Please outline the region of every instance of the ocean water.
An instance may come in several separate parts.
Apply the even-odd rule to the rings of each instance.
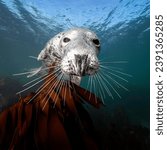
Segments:
[[[105,106],[98,111],[88,107],[88,109],[95,120],[95,123],[105,127],[109,126],[112,121],[119,122],[118,119],[124,113],[123,119],[133,124],[141,125],[149,128],[149,81],[149,73],[150,34],[150,4],[149,0],[91,0],[82,0],[78,1],[70,0],[63,0],[59,1],[51,0],[0,0],[0,78],[1,80],[7,77],[13,79],[23,84],[26,80],[26,76],[15,77],[11,74],[27,71],[32,68],[39,67],[40,63],[33,59],[28,56],[37,56],[48,40],[56,34],[64,30],[74,27],[81,27],[88,28],[96,32],[100,39],[101,43],[101,48],[99,56],[99,60],[106,62],[106,66],[115,70],[115,74],[127,80],[127,82],[115,76],[108,74],[110,76],[121,84],[124,88],[119,87],[115,83],[115,87],[120,96],[112,89],[107,82],[107,81],[112,84],[112,79],[104,75],[105,83],[111,91],[113,98],[110,94],[103,86],[105,98],[104,97]],[[2,98],[3,95],[3,87],[9,90],[10,83],[5,84],[1,84],[0,92]],[[89,89],[94,91],[97,95],[100,87],[96,86],[92,87],[89,85]],[[82,82],[81,86],[87,87],[89,78],[85,77]],[[107,71],[102,73],[107,74]]]

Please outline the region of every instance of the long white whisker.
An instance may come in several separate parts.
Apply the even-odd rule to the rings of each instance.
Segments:
[[[62,79],[64,75],[62,72],[60,79],[59,80],[59,81],[56,86],[57,86],[56,91],[56,95],[54,97],[55,101],[54,102],[54,106],[53,107],[55,108],[59,95],[61,89],[60,89],[63,81],[62,80]]]
[[[104,74],[103,75],[109,78],[110,79],[119,86],[123,88],[124,90],[129,91],[129,90],[120,83],[113,79],[112,77],[107,74],[105,74],[102,72],[100,72]]]
[[[94,93],[95,95],[96,93],[95,94],[96,89],[95,91],[96,87],[95,82],[96,84],[95,79],[95,78],[96,77],[92,76],[93,78],[92,83],[93,81]],[[95,96],[96,104],[97,102],[97,97]]]
[[[64,100],[64,105],[65,107],[65,102],[66,94],[67,90],[66,92],[67,88],[67,83],[65,81],[64,85],[65,83],[65,87]]]
[[[102,78],[103,78],[104,82],[105,80],[107,84],[108,82],[108,84],[118,96],[120,98],[122,97],[120,95],[116,90],[106,79],[107,78],[104,78],[105,77],[99,74],[101,77]]]
[[[105,99],[105,95],[103,87],[100,81],[101,81],[98,76],[98,73],[95,74],[95,75],[98,82],[100,86],[102,93],[103,96],[102,97],[104,96]]]
[[[45,74],[41,76],[23,85],[23,87],[28,85],[36,81],[37,81],[37,80],[42,78],[41,82],[42,81],[46,79],[42,77],[46,76],[47,75]],[[57,68],[55,71],[56,74],[60,69],[61,68]],[[48,77],[46,77],[46,78],[47,78]]]
[[[36,93],[29,101],[28,103],[30,103],[37,95],[51,83],[58,75],[56,76],[54,76],[50,78],[44,86],[42,85],[37,89],[35,93]],[[47,77],[49,77],[48,75]]]
[[[116,72],[129,77],[132,77],[132,75],[126,73],[116,70],[114,70],[114,69],[103,66],[99,66],[102,68]]]
[[[27,71],[29,72],[25,72],[13,74],[13,76],[16,76],[25,75],[35,72],[33,71]]]
[[[92,81],[92,76],[90,76],[90,91],[93,92]],[[89,101],[91,98],[91,92],[89,95]]]
[[[85,92],[84,93],[85,95],[88,90],[90,85],[90,78],[92,77],[88,76],[88,82]]]
[[[128,61],[111,61],[109,62],[100,62],[100,64],[113,64],[124,63],[128,63]]]
[[[27,75],[27,74],[30,74],[34,72],[34,70],[31,71],[23,72],[22,73],[16,73],[16,74],[13,74],[13,76]],[[45,67],[45,68],[42,68],[41,67],[37,69],[40,69],[40,71],[48,70],[48,69],[54,68],[58,66]],[[40,68],[41,68],[41,69]]]
[[[102,68],[100,68],[99,71],[102,70],[102,72],[106,71],[108,73],[126,82],[127,82],[129,81],[124,78],[116,74]]]
[[[57,81],[54,83],[53,84],[48,90],[47,93],[44,98],[42,102],[43,104],[43,102],[47,97],[47,100],[46,101],[42,109],[44,110],[44,109],[50,98],[49,96],[48,99],[47,96],[51,93],[51,95],[54,90],[53,87],[54,89],[58,81]]]
[[[80,95],[76,92],[76,90],[74,86],[74,84],[70,84],[70,81],[69,84],[70,88],[72,88],[74,91],[75,95],[76,95],[82,99]],[[69,88],[69,90],[70,94],[71,92]],[[85,95],[85,92],[84,93]]]
[[[100,90],[98,87],[98,89],[100,96],[101,100],[102,98],[103,105],[104,103],[104,99],[103,95],[101,91],[102,89],[100,84],[99,83],[98,78],[97,80],[97,75],[96,74],[94,75],[96,80],[98,83],[100,87]]]
[[[64,82],[63,80],[60,80],[59,86],[57,90],[56,89],[57,95],[58,97],[62,89]],[[63,78],[63,77],[62,76],[62,78]],[[62,98],[63,98],[63,97],[62,96]],[[56,101],[57,101],[57,100],[56,99]]]
[[[124,72],[112,69],[111,70],[113,71],[121,74],[129,77],[134,77],[132,75],[125,73]]]
[[[111,69],[109,68],[113,69],[118,70],[123,70],[123,68],[118,67],[114,67],[105,65],[105,66],[100,64],[100,66],[107,67],[105,68]]]
[[[108,88],[103,80],[100,75],[101,74],[97,74],[98,76],[101,80],[101,82],[106,91],[110,97],[112,97],[113,100],[114,98],[112,94]]]
[[[33,87],[39,83],[41,82],[41,80],[32,85],[24,89],[19,92],[15,93],[18,94],[19,94],[23,92],[28,90],[29,89]],[[54,72],[45,77],[43,78],[45,79],[50,76],[54,74],[56,72]]]
[[[39,79],[40,79],[47,75],[47,74],[44,75],[39,77],[34,79],[35,80],[30,81],[27,83],[22,86],[24,87],[38,80]]]
[[[38,57],[33,56],[29,56],[29,58],[36,59],[36,61]]]
[[[45,88],[55,79],[62,73],[60,71],[59,73],[52,77],[46,82],[44,86],[42,84],[36,91],[36,92],[40,92]]]

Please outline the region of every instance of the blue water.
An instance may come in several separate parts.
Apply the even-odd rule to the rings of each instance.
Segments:
[[[31,68],[37,67],[41,64],[36,62],[37,61],[28,57],[29,56],[37,56],[48,40],[53,36],[61,31],[74,27],[81,27],[88,28],[96,32],[100,39],[101,43],[100,59],[107,61],[126,61],[129,63],[115,64],[111,64],[115,67],[121,68],[124,72],[132,75],[134,77],[128,77],[128,83],[120,81],[123,85],[127,87],[129,91],[126,91],[120,88],[119,93],[122,96],[119,99],[116,93],[113,99],[107,95],[105,99],[106,106],[97,112],[94,110],[89,110],[95,114],[96,112],[95,118],[101,120],[110,122],[111,115],[114,115],[117,110],[121,108],[123,112],[126,112],[130,122],[149,127],[149,57],[150,45],[149,41],[150,27],[150,4],[149,0],[89,0],[82,0],[78,1],[70,0],[61,0],[57,1],[53,0],[42,0],[38,1],[32,0],[0,0],[0,77],[11,77],[13,73],[24,72]],[[16,78],[12,77],[21,82],[24,82],[25,77]],[[82,81],[82,86],[86,86],[86,79]]]

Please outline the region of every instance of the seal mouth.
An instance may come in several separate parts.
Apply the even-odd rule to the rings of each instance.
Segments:
[[[88,75],[93,75],[98,71],[99,67],[99,63],[97,57],[93,56],[95,55],[81,54],[74,54],[72,55],[71,55],[67,57],[67,56],[62,59],[61,64],[61,69],[64,74],[68,75],[72,75],[76,76],[81,77]]]
[[[75,73],[77,72],[72,71],[74,72],[70,72],[64,71],[62,68],[62,72],[67,75],[71,75],[79,77],[82,77],[90,74],[86,74],[84,71],[83,73],[81,72]]]
[[[97,73],[99,69],[98,65],[96,66],[88,66],[84,65],[84,68],[79,67],[75,67],[73,66],[75,65],[71,65],[74,67],[67,68],[69,69],[61,68],[62,73],[68,75],[70,75],[79,77],[88,76],[86,75],[90,76],[88,75],[93,75]]]

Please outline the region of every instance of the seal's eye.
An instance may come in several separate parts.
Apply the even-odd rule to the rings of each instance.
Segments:
[[[70,41],[70,39],[66,37],[63,39],[63,43],[64,42],[66,43]]]
[[[92,40],[93,42],[96,46],[100,46],[100,43],[98,39],[94,39]]]

